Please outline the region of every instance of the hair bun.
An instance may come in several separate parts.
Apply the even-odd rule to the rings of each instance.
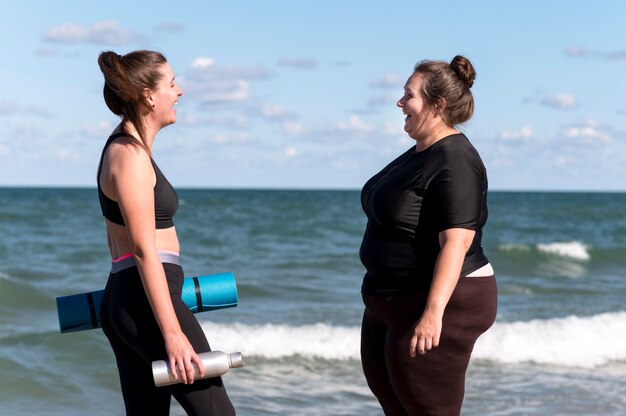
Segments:
[[[473,84],[476,77],[476,73],[473,66],[469,60],[462,56],[458,55],[453,58],[450,64],[452,70],[456,73],[460,80],[464,82],[470,89]]]

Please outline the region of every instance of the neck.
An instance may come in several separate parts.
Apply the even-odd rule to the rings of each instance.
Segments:
[[[144,138],[146,141],[145,145],[152,151],[152,145],[155,139],[157,132],[157,130],[152,129],[146,121],[145,123],[145,136]],[[121,125],[124,131],[131,135],[134,138],[140,141],[142,140],[138,132],[133,123],[127,120],[124,120]]]
[[[431,146],[440,140],[451,135],[460,133],[455,128],[447,126],[444,122],[441,125],[435,128],[428,133],[424,138],[416,139],[416,143],[415,150],[417,152],[424,150]]]

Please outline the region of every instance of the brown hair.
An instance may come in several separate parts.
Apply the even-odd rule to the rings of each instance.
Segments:
[[[476,77],[476,73],[470,61],[464,57],[457,54],[449,64],[443,61],[431,61],[425,60],[418,63],[414,69],[414,74],[418,73],[423,76],[422,91],[423,97],[430,107],[436,108],[440,99],[445,99],[446,104],[445,108],[440,114],[444,122],[451,127],[464,122],[470,119],[474,110],[474,103],[473,96],[470,90]]]
[[[104,76],[105,83],[103,90],[104,99],[107,106],[114,114],[121,116],[135,127],[139,135],[144,148],[149,152],[146,136],[144,118],[151,110],[151,106],[144,95],[145,88],[155,90],[161,78],[159,66],[168,62],[163,54],[154,51],[138,50],[122,56],[112,51],[106,51],[101,53],[98,58],[98,64]]]

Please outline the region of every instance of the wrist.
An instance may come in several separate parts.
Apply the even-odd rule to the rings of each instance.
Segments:
[[[424,310],[424,314],[430,315],[438,318],[442,317],[446,306],[440,303],[436,303],[434,302],[432,303],[428,302]]]
[[[179,337],[182,332],[183,331],[179,328],[174,327],[170,328],[164,329],[163,328],[162,333],[164,339],[175,337]]]

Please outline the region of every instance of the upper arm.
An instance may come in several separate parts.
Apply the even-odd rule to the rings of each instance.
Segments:
[[[470,155],[458,151],[451,154],[445,154],[437,163],[437,170],[429,184],[429,192],[432,198],[437,231],[441,231],[453,228],[463,228],[476,231],[480,226],[483,207],[486,191],[486,180],[484,170],[481,162]]]
[[[134,253],[141,255],[142,251],[154,246],[155,242],[154,185],[154,171],[151,164],[150,157],[144,150],[131,145],[111,145],[110,152],[112,186],[125,222],[130,244]]]
[[[441,231],[438,236],[440,248],[443,248],[445,244],[450,244],[454,247],[457,247],[464,254],[468,251],[473,241],[476,231],[471,229],[463,228],[451,228]]]

